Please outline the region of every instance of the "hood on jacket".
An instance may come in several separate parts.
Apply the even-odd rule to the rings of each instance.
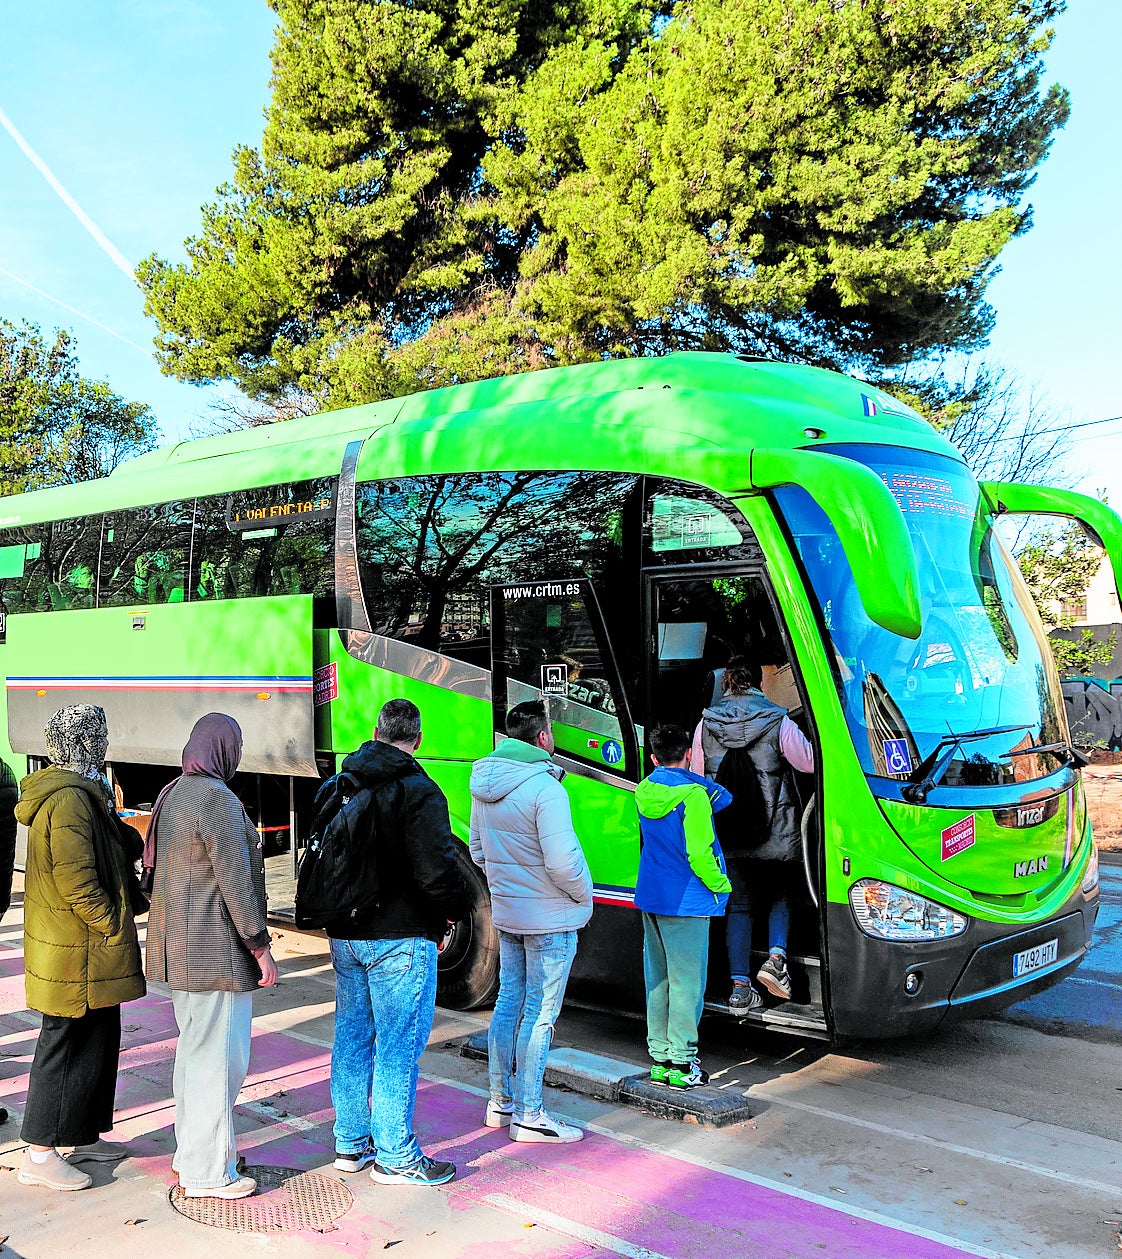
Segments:
[[[513,738],[505,738],[491,755],[473,763],[469,786],[472,796],[485,803],[493,803],[504,798],[528,779],[545,774],[560,781],[564,774],[544,749]]]
[[[29,826],[47,800],[57,791],[67,788],[76,788],[84,791],[103,808],[108,808],[102,784],[74,771],[48,766],[25,777],[20,784],[20,798],[15,811],[17,820],[25,826]]]
[[[767,735],[782,721],[787,712],[760,693],[726,698],[721,704],[703,710],[704,730],[725,748],[751,747]]]
[[[341,766],[342,770],[357,777],[368,787],[373,789],[417,771],[419,767],[414,757],[391,744],[372,740],[363,744],[354,752],[345,757]]]
[[[657,766],[649,777],[643,780],[637,785],[635,793],[636,805],[640,814],[651,819],[659,819],[668,815],[696,788],[706,789],[706,781],[688,770],[678,767]]]

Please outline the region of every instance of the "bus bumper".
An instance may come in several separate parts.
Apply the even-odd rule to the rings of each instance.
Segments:
[[[1089,897],[1078,891],[1053,918],[1026,928],[972,919],[965,933],[951,940],[904,944],[874,939],[860,931],[848,904],[827,904],[830,1021],[833,1034],[841,1038],[883,1038],[921,1034],[947,1022],[987,1016],[1049,988],[1075,970],[1090,947],[1099,900],[1097,887]],[[1056,940],[1055,960],[1019,978],[1013,978],[1013,956]],[[910,995],[905,986],[910,973],[918,987]]]

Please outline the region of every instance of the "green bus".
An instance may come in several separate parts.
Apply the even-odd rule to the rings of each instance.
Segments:
[[[1073,516],[1095,535],[1122,573],[1122,520],[1094,499],[1052,489],[976,481],[957,452],[912,410],[870,386],[820,369],[695,352],[559,368],[453,387],[159,449],[124,464],[106,479],[7,498],[0,506],[0,655],[5,667],[4,754],[18,771],[40,762],[45,721],[64,702],[99,702],[109,716],[111,769],[128,806],[144,807],[174,772],[193,720],[216,708],[234,715],[246,734],[238,789],[267,842],[274,911],[283,913],[316,786],[366,737],[384,700],[406,695],[423,710],[422,762],[449,797],[455,829],[467,838],[470,763],[491,750],[510,704],[545,695],[578,829],[592,868],[598,908],[583,936],[570,990],[587,1004],[638,1009],[642,960],[633,897],[639,850],[633,788],[645,771],[644,729],[668,719],[693,728],[730,656],[748,654],[763,665],[765,693],[788,709],[815,747],[816,773],[802,778],[802,896],[793,911],[790,966],[795,997],[750,1014],[754,1023],[829,1038],[912,1034],[1009,1005],[1067,976],[1089,948],[1098,904],[1098,864],[1059,686],[1041,623],[993,521],[1004,512]],[[441,1001],[467,1009],[495,993],[497,957],[485,886],[463,853],[476,907],[443,943]],[[710,997],[728,993],[720,920],[715,921]]]

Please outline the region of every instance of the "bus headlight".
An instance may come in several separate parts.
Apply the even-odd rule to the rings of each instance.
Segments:
[[[1092,840],[1091,853],[1081,885],[1081,889],[1084,895],[1090,895],[1099,884],[1099,863],[1097,846]]]
[[[965,931],[969,921],[966,917],[946,907],[900,887],[876,879],[860,879],[850,887],[849,899],[858,924],[865,933],[877,938],[898,942],[926,941],[954,937]]]

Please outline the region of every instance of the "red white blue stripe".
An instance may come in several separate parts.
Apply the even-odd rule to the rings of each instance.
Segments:
[[[273,693],[312,693],[313,681],[310,675],[136,675],[127,677],[81,676],[7,677],[6,686],[9,691],[69,690],[120,692],[139,691],[250,693],[266,691]]]

